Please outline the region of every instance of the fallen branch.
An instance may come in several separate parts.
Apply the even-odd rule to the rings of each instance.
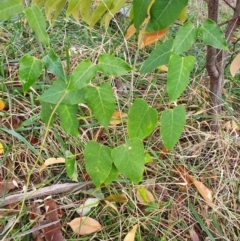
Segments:
[[[84,182],[79,183],[73,183],[57,184],[42,188],[38,190],[31,191],[29,192],[11,195],[0,199],[0,207],[2,207],[25,200],[37,198],[50,195],[54,195],[72,191],[75,189],[80,189],[86,186],[87,185],[91,184],[91,182]]]

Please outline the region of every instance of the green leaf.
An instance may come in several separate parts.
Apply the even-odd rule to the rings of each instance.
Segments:
[[[28,22],[30,26],[36,34],[39,39],[45,46],[49,46],[50,40],[48,35],[46,31],[46,20],[44,16],[40,10],[37,6],[38,5],[33,5],[33,6],[26,8],[25,11]]]
[[[150,19],[146,29],[147,32],[154,32],[165,28],[171,25],[179,16],[184,7],[188,4],[188,0],[159,0],[154,2],[150,10]]]
[[[48,124],[50,118],[52,114],[54,108],[54,104],[53,106],[52,104],[41,101],[40,101],[42,106],[41,111],[41,117],[42,121],[46,124]],[[51,119],[50,124],[51,126],[52,124],[56,118],[56,113],[54,113]]]
[[[76,159],[75,159],[73,154],[69,151],[66,151],[65,165],[66,169],[67,175],[72,181],[74,181],[78,182],[78,177],[77,166]]]
[[[160,44],[151,52],[150,56],[146,59],[141,68],[140,73],[143,74],[150,72],[156,68],[162,65],[168,64],[169,60],[172,50],[173,42],[172,40],[168,40],[162,44]]]
[[[125,144],[124,144],[117,147],[112,150],[112,157],[113,161],[119,172],[128,178],[137,185],[142,179],[144,168],[144,148],[141,140],[137,138],[136,138],[128,140]]]
[[[58,113],[60,120],[60,124],[63,129],[69,134],[75,137],[78,137],[78,130],[79,122],[76,115],[78,109],[78,105],[59,105],[56,112]]]
[[[167,78],[167,90],[170,100],[173,101],[177,99],[182,93],[185,90],[189,83],[189,77],[192,70],[194,66],[194,58],[193,56],[181,57],[177,55],[174,55],[170,57],[168,73]]]
[[[20,80],[23,86],[24,95],[29,89],[35,82],[38,79],[42,72],[42,62],[36,58],[32,56],[28,55],[26,55],[21,58],[20,63],[19,74]]]
[[[102,0],[94,10],[92,13],[91,18],[90,24],[89,25],[91,29],[104,14],[108,9],[111,9],[111,6],[114,0],[104,0],[103,2]]]
[[[220,27],[213,21],[209,19],[206,19],[203,23],[201,27],[200,26],[200,31],[203,42],[208,45],[213,46],[214,48],[227,50],[228,49],[226,40],[222,31]]]
[[[62,104],[66,104],[73,105],[81,103],[85,103],[84,92],[84,90],[83,89],[79,90],[68,91],[67,88],[67,84],[61,80],[57,80],[53,82],[53,83],[50,87],[50,88],[45,91],[40,97],[40,100],[46,102],[50,103],[55,104],[59,103],[60,100]]]
[[[49,53],[45,56],[42,59],[42,61],[47,68],[49,72],[55,75],[56,76],[60,79],[65,80],[66,77],[64,72],[62,64],[60,58],[56,55],[52,49],[50,49]]]
[[[5,0],[0,2],[0,21],[4,21],[8,19],[9,19],[17,14],[21,13],[23,10],[22,0]]]
[[[101,22],[105,22],[105,27],[107,28],[109,25],[110,21],[114,16],[117,12],[118,13],[127,1],[128,0],[119,0],[117,1],[113,1],[112,8],[109,9],[109,10],[104,16]]]
[[[101,183],[102,185],[108,177],[112,169],[112,165],[111,150],[109,147],[101,145],[98,143],[93,141],[89,141],[85,147],[84,151],[84,155],[86,168],[87,173],[89,174],[92,179],[93,182],[96,187],[100,187]]]
[[[141,139],[143,139],[152,133],[152,132],[155,128],[157,124],[157,118],[158,114],[156,110],[149,106],[145,101],[141,99],[137,99],[133,104],[130,109],[128,115],[128,125],[127,127],[129,138],[133,138],[137,137]]]
[[[131,67],[123,60],[117,57],[107,54],[101,54],[99,57],[99,62],[97,66],[99,71],[100,71],[107,75],[119,76],[124,74],[130,71],[131,69]]]
[[[74,70],[70,78],[68,89],[69,90],[77,90],[85,87],[91,80],[96,74],[96,70],[97,72],[96,66],[92,64],[92,62],[88,59],[84,60],[74,69]]]
[[[112,168],[110,172],[110,173],[107,178],[104,182],[104,184],[108,185],[112,183],[114,180],[118,178],[119,172],[115,165],[113,164],[112,163]]]
[[[179,139],[182,133],[184,126],[186,122],[186,111],[184,107],[180,105],[181,106],[177,106],[173,109],[167,109],[163,111],[161,118],[161,125],[160,132],[162,140],[167,149],[170,150],[172,149]]]
[[[192,44],[196,41],[198,33],[198,29],[190,22],[187,22],[180,28],[176,35],[174,42],[173,49],[176,54],[180,54],[192,46]]]
[[[133,13],[134,17],[133,22],[135,27],[137,31],[139,31],[139,27],[141,26],[145,19],[147,15],[148,8],[152,0],[133,0]]]
[[[83,20],[89,25],[90,25],[91,17],[91,8],[92,0],[81,0],[80,3],[79,8],[80,14]]]
[[[103,126],[107,129],[112,116],[114,111],[116,107],[115,99],[112,90],[111,86],[109,83],[105,83],[97,87],[91,86],[87,86],[85,89],[85,98],[87,102],[88,106],[89,105],[93,112],[93,114],[102,126]]]

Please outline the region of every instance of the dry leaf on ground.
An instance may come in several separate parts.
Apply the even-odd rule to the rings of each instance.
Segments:
[[[191,241],[200,241],[200,240],[197,233],[196,232],[192,227],[189,232],[191,239]]]
[[[1,98],[0,101],[0,111],[4,109],[5,108],[5,104],[3,100]]]
[[[236,73],[240,70],[240,52],[233,60],[230,66],[230,72],[233,77],[234,77]]]
[[[45,228],[43,228],[43,231],[46,241],[64,241],[64,239],[62,235],[60,222],[55,224],[54,224]],[[50,223],[59,220],[58,213],[58,207],[55,201],[51,199],[44,201],[46,212],[46,220],[42,221],[44,222],[48,222]]]
[[[137,228],[138,228],[138,224],[137,224],[133,226],[132,230],[128,233],[124,239],[124,241],[134,241],[135,240],[135,236]]]
[[[122,123],[125,118],[126,120],[127,115],[126,113],[119,111],[114,111],[114,112],[110,121],[110,125],[113,126],[115,126]]]
[[[212,191],[208,188],[201,182],[196,180],[194,177],[190,176],[189,176],[192,182],[195,186],[198,191],[209,206],[212,207],[214,206],[213,201],[212,195]]]
[[[125,194],[114,194],[116,195],[111,195],[105,198],[105,200],[110,201],[108,202],[112,202],[123,203],[123,204],[128,202],[128,200]]]
[[[7,193],[11,190],[17,187],[18,187],[18,186],[15,180],[10,181],[10,180],[8,181],[1,181],[0,184],[0,197]]]
[[[72,222],[67,223],[72,229],[73,231],[79,235],[88,235],[95,232],[100,231],[102,228],[101,224],[97,221],[96,220],[89,217],[79,217],[81,218],[76,218],[71,221]]]
[[[39,170],[39,172],[42,172],[47,166],[60,163],[65,163],[65,159],[60,157],[61,158],[49,158],[46,160],[45,160],[44,164],[42,164]]]
[[[0,141],[0,154],[3,154],[4,152],[4,148],[2,143]]]
[[[212,207],[214,206],[213,201],[212,195],[212,191],[208,188],[201,182],[195,179],[195,178],[188,174],[188,173],[185,168],[184,168],[180,166],[176,166],[176,168],[178,171],[183,180],[188,184],[193,184],[209,206]]]
[[[81,215],[83,216],[89,213],[93,207],[97,207],[100,201],[98,198],[88,198],[85,202],[84,204],[80,205],[80,207],[76,209],[76,212]]]

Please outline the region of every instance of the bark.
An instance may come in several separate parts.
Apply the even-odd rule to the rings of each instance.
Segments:
[[[215,49],[214,47],[208,46],[207,49],[207,61],[206,66],[210,79],[211,104],[211,114],[215,116],[211,126],[212,131],[218,131],[220,123],[219,121],[219,117],[221,114],[222,108],[222,92],[224,81],[224,70],[226,63],[227,52],[225,51]],[[228,43],[229,42],[234,32],[240,24],[240,16],[239,18],[240,10],[240,0],[237,0],[234,8],[234,12],[232,18],[228,23],[225,30],[225,37]],[[219,0],[212,0],[208,2],[208,17],[218,24]]]

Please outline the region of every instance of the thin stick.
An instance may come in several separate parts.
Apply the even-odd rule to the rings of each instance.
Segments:
[[[37,198],[44,196],[53,195],[59,194],[72,191],[76,188],[77,189],[82,188],[87,185],[91,183],[92,182],[83,182],[79,183],[73,183],[57,184],[42,188],[38,190],[24,193],[11,195],[6,197],[5,199],[3,198],[0,199],[0,207],[3,207],[7,205],[19,202],[23,200],[25,200]]]

